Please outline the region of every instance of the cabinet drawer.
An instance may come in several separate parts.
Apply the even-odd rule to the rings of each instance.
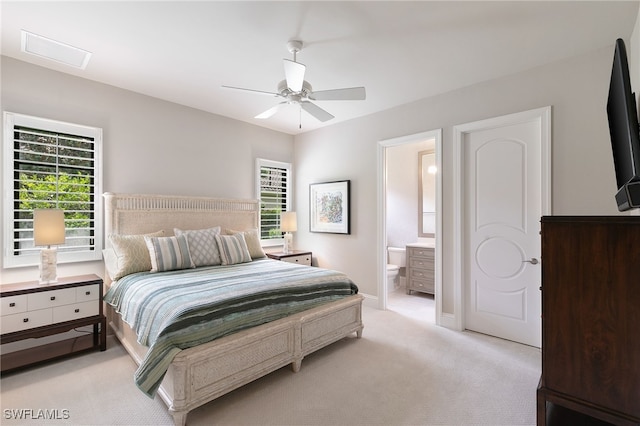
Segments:
[[[430,293],[434,293],[434,285],[433,281],[423,280],[419,280],[413,279],[410,283],[410,289],[413,290]]]
[[[99,315],[99,304],[93,301],[85,302],[53,308],[53,322],[56,323],[63,322],[86,317]]]
[[[434,262],[432,258],[420,258],[412,257],[409,259],[410,267],[412,268],[427,269],[431,271],[435,270],[434,269]]]
[[[432,248],[424,248],[412,247],[408,247],[408,249],[407,256],[412,257],[429,257],[433,258],[434,253],[434,249]]]
[[[79,302],[94,300],[99,300],[99,284],[94,284],[92,285],[82,286],[76,288],[76,301]]]
[[[311,256],[309,255],[299,255],[297,256],[291,256],[282,258],[282,262],[283,261],[291,263],[297,263],[309,266],[311,266]]]
[[[52,309],[41,309],[43,310],[38,310],[15,314],[4,316],[0,324],[0,334],[4,334],[34,328],[51,324],[53,319],[52,313]]]
[[[409,278],[412,280],[422,280],[433,281],[434,277],[434,273],[433,270],[421,269],[412,269],[411,267],[409,274]]]
[[[27,309],[27,294],[12,296],[8,297],[4,297],[0,299],[1,303],[0,307],[1,311],[0,312],[2,316],[11,315],[16,313],[25,312]]]
[[[66,288],[62,289],[40,292],[28,294],[28,310],[35,310],[58,306],[59,306],[76,302],[76,288]]]

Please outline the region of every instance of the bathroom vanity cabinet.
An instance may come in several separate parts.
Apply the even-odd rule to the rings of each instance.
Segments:
[[[411,291],[417,291],[432,294],[434,294],[435,284],[434,286],[435,278],[434,280],[435,247],[423,244],[406,245],[406,293],[411,295]]]

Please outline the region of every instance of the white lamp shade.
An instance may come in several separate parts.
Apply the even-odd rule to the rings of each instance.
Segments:
[[[35,209],[33,213],[34,239],[34,244],[37,246],[44,246],[64,244],[65,240],[65,235],[64,212],[60,209]]]
[[[280,230],[283,232],[297,232],[297,221],[296,212],[281,212],[281,223]]]

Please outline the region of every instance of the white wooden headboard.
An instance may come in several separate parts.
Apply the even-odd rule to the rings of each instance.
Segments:
[[[105,193],[105,237],[114,234],[141,234],[164,230],[166,235],[173,235],[173,228],[189,230],[220,226],[224,229],[243,230],[258,228],[259,201],[255,200],[227,199],[201,197],[137,194]],[[110,238],[105,238],[108,247]]]

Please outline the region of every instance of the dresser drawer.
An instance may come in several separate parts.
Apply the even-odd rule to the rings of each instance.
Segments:
[[[62,289],[40,292],[28,294],[28,310],[35,310],[58,306],[59,306],[76,302],[76,288],[66,288]]]
[[[51,324],[53,321],[52,309],[44,309],[40,310],[37,310],[9,315],[2,317],[2,321],[0,323],[0,334],[4,334],[43,326]]]
[[[1,305],[0,306],[1,311],[0,312],[2,316],[11,315],[17,313],[25,312],[27,309],[27,295],[20,295],[0,298]]]
[[[76,288],[76,301],[79,302],[94,300],[98,300],[99,298],[100,284],[95,284],[93,285],[82,286]]]
[[[64,322],[87,317],[99,315],[99,304],[93,301],[85,302],[53,308],[53,322],[55,323]]]
[[[284,257],[280,260],[287,262],[292,263],[297,263],[309,266],[311,266],[311,255],[300,255],[296,256],[292,256]]]

